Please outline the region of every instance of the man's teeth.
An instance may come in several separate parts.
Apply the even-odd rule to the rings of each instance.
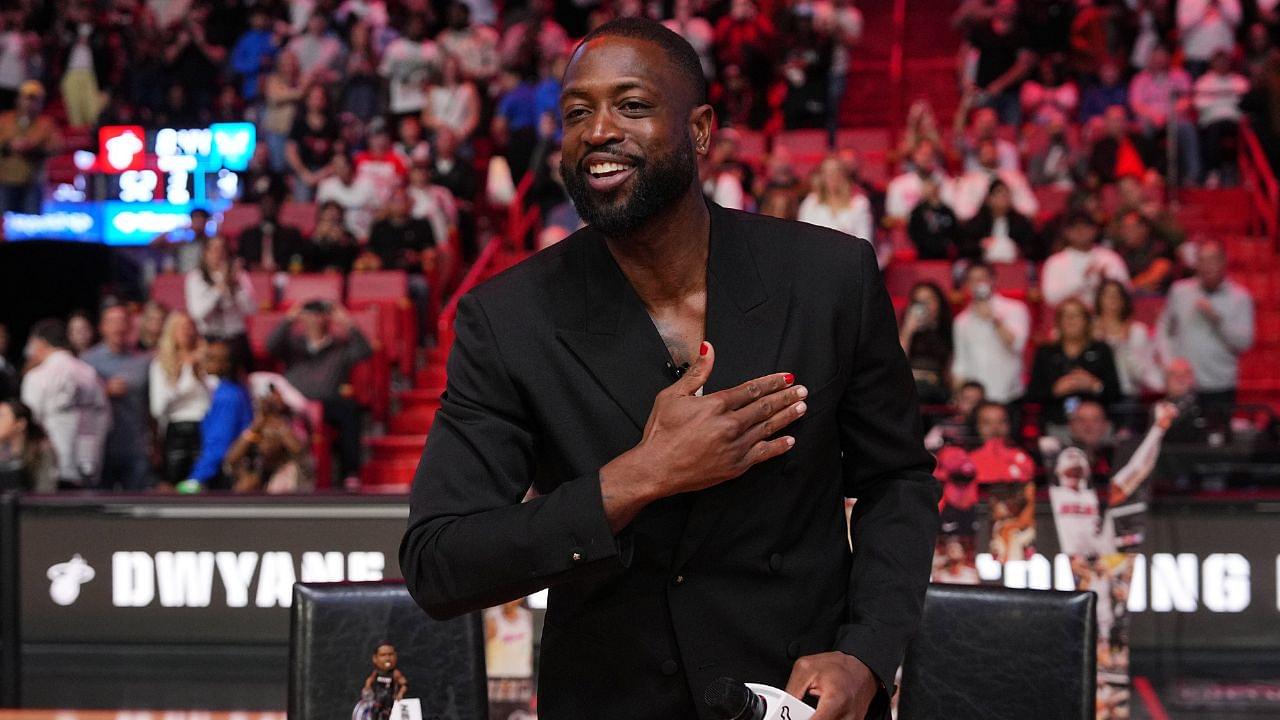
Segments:
[[[592,164],[589,168],[590,173],[594,175],[598,175],[623,171],[629,168],[629,166],[614,162]]]

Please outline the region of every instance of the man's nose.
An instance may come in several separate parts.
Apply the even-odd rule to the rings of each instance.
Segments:
[[[586,142],[594,146],[602,146],[622,140],[622,134],[610,109],[606,108],[598,112],[593,116],[587,133]]]

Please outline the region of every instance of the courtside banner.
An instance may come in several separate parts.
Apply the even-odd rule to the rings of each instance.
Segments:
[[[293,582],[363,581],[401,578],[396,551],[409,512],[404,497],[377,499],[334,497],[283,500],[275,498],[211,500],[200,498],[86,501],[70,499],[28,500],[22,503],[19,524],[22,632],[25,643],[282,643],[287,641]]]

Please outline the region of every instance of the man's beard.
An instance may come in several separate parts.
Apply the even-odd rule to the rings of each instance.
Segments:
[[[629,193],[615,199],[615,193],[626,192],[625,186],[605,196],[589,188],[586,167],[574,167],[561,160],[561,173],[565,188],[582,220],[609,237],[626,236],[682,197],[694,181],[696,172],[696,160],[691,140],[686,136],[679,147],[667,154],[655,158],[651,161],[627,156],[634,164]]]

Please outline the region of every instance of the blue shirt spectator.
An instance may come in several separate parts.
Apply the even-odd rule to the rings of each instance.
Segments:
[[[239,39],[233,48],[230,58],[231,67],[242,79],[241,95],[247,101],[253,102],[260,97],[260,75],[269,70],[279,49],[278,39],[270,26],[270,19],[264,10],[258,9],[252,13],[250,21],[251,26]]]
[[[1082,125],[1095,118],[1101,118],[1108,107],[1115,105],[1128,106],[1128,86],[1121,76],[1119,69],[1115,64],[1110,62],[1103,65],[1100,69],[1098,82],[1091,84],[1084,90],[1079,108],[1079,120]]]
[[[248,391],[239,381],[240,374],[232,348],[225,342],[212,342],[208,348],[205,363],[206,372],[219,379],[213,392],[209,410],[201,424],[202,451],[194,464],[190,478],[179,485],[179,492],[197,492],[220,475],[223,459],[229,449],[242,432],[251,426],[253,419],[253,407]]]

